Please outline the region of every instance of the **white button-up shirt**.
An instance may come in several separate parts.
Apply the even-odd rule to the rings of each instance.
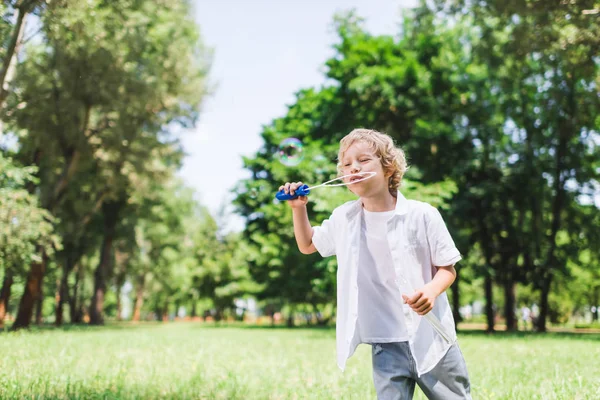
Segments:
[[[438,210],[427,203],[407,199],[398,191],[395,214],[387,223],[387,238],[392,256],[398,289],[404,294],[411,295],[413,289],[419,289],[432,280],[439,266],[452,266],[462,258],[456,247]],[[347,359],[353,354],[360,341],[356,334],[356,324],[358,312],[358,288],[357,279],[360,243],[362,201],[356,200],[344,204],[334,210],[330,218],[324,221],[321,226],[314,227],[312,240],[316,248],[323,257],[336,255],[338,264],[337,277],[337,305],[336,328],[337,358],[338,366],[344,370]],[[416,313],[412,313],[412,321],[409,333],[409,345],[420,376],[434,368],[456,339],[455,325],[446,293],[444,292],[437,298],[431,312],[440,320],[445,331],[450,335],[452,340],[448,343],[432,327],[429,323]]]

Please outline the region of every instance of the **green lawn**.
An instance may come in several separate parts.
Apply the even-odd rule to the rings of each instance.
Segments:
[[[342,374],[335,365],[335,330],[239,327],[220,328],[196,323],[171,323],[167,324],[117,325],[101,328],[73,328],[17,333],[0,333],[0,399],[228,399],[375,399],[375,394],[371,379],[370,346],[361,345]],[[468,364],[474,399],[600,399],[600,335],[534,334],[524,336],[503,334],[490,337],[482,333],[459,333],[459,342]],[[416,399],[425,399],[418,389]]]

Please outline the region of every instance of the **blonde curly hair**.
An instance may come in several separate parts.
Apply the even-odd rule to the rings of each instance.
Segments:
[[[393,196],[397,196],[397,191],[401,185],[402,179],[405,173],[408,168],[404,151],[400,148],[396,146],[392,138],[388,135],[374,130],[359,128],[352,131],[341,139],[337,166],[338,174],[342,175],[342,166],[341,161],[346,150],[353,144],[358,141],[362,141],[368,144],[376,156],[380,159],[384,172],[388,173],[391,172],[388,183],[388,187],[390,192]]]

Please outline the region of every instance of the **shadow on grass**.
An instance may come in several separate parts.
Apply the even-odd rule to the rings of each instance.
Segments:
[[[303,329],[314,330],[335,330],[335,326],[331,325],[300,325],[288,326],[284,324],[274,324],[276,325],[266,324],[263,325],[259,324],[254,324],[239,322],[214,323],[212,322],[206,322],[202,323],[198,323],[197,326],[207,328],[232,328],[264,330],[299,330]]]
[[[273,325],[269,324],[262,325],[237,322],[218,323],[210,322],[196,323],[193,329],[209,331],[214,331],[215,333],[220,330],[236,330],[252,332],[252,334],[273,333],[288,335],[293,335],[300,334],[305,339],[322,339],[335,340],[336,331],[335,326],[327,325],[328,326],[310,325],[297,325],[290,327],[284,324],[277,324]]]
[[[150,322],[143,321],[145,322],[108,322],[103,325],[75,324],[64,324],[60,326],[57,326],[53,324],[44,324],[40,325],[32,324],[29,328],[25,328],[15,331],[11,331],[9,326],[5,326],[3,330],[0,329],[0,334],[15,333],[34,333],[57,332],[85,332],[85,333],[97,331],[118,331],[140,329],[145,329],[151,327],[157,327],[164,326],[168,323],[152,321]]]
[[[532,338],[560,339],[581,340],[600,341],[600,334],[596,333],[566,332],[544,332],[546,333],[531,331],[518,331],[514,332],[498,331],[491,333],[478,329],[462,329],[458,331],[458,337],[475,337],[501,339],[521,339]]]
[[[262,325],[239,322],[169,322],[145,321],[143,322],[108,322],[104,325],[98,326],[93,326],[85,324],[64,324],[61,328],[50,324],[40,325],[33,325],[29,328],[16,331],[30,333],[65,332],[84,333],[114,331],[128,331],[140,329],[157,328],[171,326],[178,326],[185,328],[209,330],[238,329],[253,331],[303,331],[315,333],[317,337],[335,335],[335,325],[296,325],[290,328],[285,324],[268,324]],[[562,339],[584,341],[600,341],[600,333],[585,333],[574,331],[551,332],[519,331],[514,332],[500,331],[489,333],[481,329],[463,329],[458,329],[458,337],[487,338],[512,340],[513,339]],[[4,330],[0,330],[0,335],[10,333],[9,327],[5,326]]]
[[[463,337],[503,339],[529,339],[537,338],[600,341],[600,333],[565,332],[549,332],[543,333],[531,331],[519,331],[515,332],[497,331],[489,333],[481,329],[460,329],[457,333],[459,338]],[[258,325],[239,322],[203,322],[194,324],[194,329],[209,329],[213,330],[224,329],[238,329],[264,331],[309,331],[335,335],[335,326],[297,325],[291,328],[283,324],[269,325]]]

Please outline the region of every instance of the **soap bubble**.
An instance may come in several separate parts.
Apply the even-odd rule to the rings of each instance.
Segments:
[[[277,156],[281,163],[288,167],[296,166],[302,161],[303,157],[303,144],[299,139],[295,138],[285,138],[280,144],[278,149]]]

